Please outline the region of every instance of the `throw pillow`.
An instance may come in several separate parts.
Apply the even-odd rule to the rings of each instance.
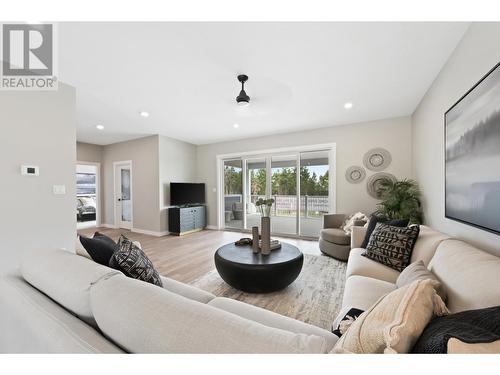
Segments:
[[[351,234],[353,225],[354,227],[359,222],[364,222],[363,225],[368,221],[368,217],[364,214],[360,212],[351,215],[347,218],[346,219],[342,225],[342,229],[348,234]]]
[[[150,260],[143,251],[130,240],[121,234],[118,244],[118,250],[114,253],[109,262],[109,267],[119,270],[129,277],[147,282],[162,287],[162,281],[159,274]]]
[[[408,227],[397,227],[381,223],[378,223],[375,228],[371,236],[365,251],[361,255],[392,268],[400,272],[404,270],[409,264],[414,246],[419,234],[419,226],[415,225]]]
[[[409,224],[409,219],[396,219],[390,220],[385,218],[372,215],[369,220],[364,240],[361,246],[362,248],[366,248],[370,239],[371,235],[375,228],[377,223],[383,223],[394,226],[401,227],[405,227]]]
[[[340,337],[345,333],[347,329],[364,311],[356,308],[351,308],[344,316],[341,320],[336,328],[332,326],[332,333],[339,337]]]
[[[96,231],[93,238],[83,237],[85,236],[80,236],[79,239],[82,245],[93,260],[98,263],[102,265],[108,266],[110,260],[113,254],[118,248],[117,244],[110,238],[97,232]]]
[[[449,346],[449,339],[455,338],[462,342],[469,344],[482,343],[491,343],[500,340],[500,306],[496,306],[482,309],[464,311],[446,316],[433,319],[427,326],[413,348],[413,353],[425,353],[429,354],[436,353],[447,353]]]
[[[429,279],[434,280],[439,283],[439,285],[436,290],[437,292],[444,301],[446,301],[446,291],[444,286],[431,271],[429,271],[425,265],[422,260],[412,263],[403,270],[396,281],[396,286],[399,288],[404,286],[410,284],[416,280],[422,280]]]
[[[408,353],[415,343],[428,323],[434,315],[442,315],[448,313],[444,303],[435,291],[435,280],[418,280],[411,284],[395,290],[382,297],[371,307],[355,320],[337,342],[332,353],[358,353],[362,354],[391,353]]]
[[[85,257],[91,260],[92,260],[92,258],[85,248],[83,246],[80,240],[80,235],[77,235],[77,238],[75,246],[76,253],[77,255]]]
[[[466,343],[459,340],[455,338],[451,338],[448,340],[447,351],[448,354],[500,354],[500,340],[495,341],[487,343]]]

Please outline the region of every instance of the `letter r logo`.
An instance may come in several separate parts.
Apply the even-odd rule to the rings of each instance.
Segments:
[[[22,24],[4,24],[2,30],[2,67],[4,76],[31,76],[36,75],[51,76],[53,73],[53,29],[51,24],[36,25]]]

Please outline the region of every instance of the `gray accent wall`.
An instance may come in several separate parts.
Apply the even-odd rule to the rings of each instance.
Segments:
[[[182,141],[159,135],[154,135],[139,139],[102,146],[84,144],[78,143],[78,154],[81,161],[92,161],[98,158],[100,147],[102,151],[101,168],[102,172],[104,207],[103,223],[111,226],[115,226],[114,209],[114,162],[132,160],[133,226],[133,230],[144,231],[157,235],[168,234],[168,224],[167,211],[170,200],[169,182],[196,182],[196,146]]]
[[[444,113],[500,61],[500,51],[499,47],[500,33],[500,23],[473,23],[470,27],[422,100],[412,117],[412,165],[414,178],[419,182],[423,192],[424,211],[427,224],[438,230],[463,239],[500,256],[500,236],[445,218],[444,185]]]
[[[77,161],[98,163],[102,163],[103,157],[103,150],[104,146],[80,142],[77,142],[77,150],[76,148],[77,155]]]
[[[103,147],[101,173],[103,177],[104,209],[102,222],[111,226],[115,225],[114,208],[114,162],[132,160],[132,186],[133,208],[133,228],[146,231],[159,232],[160,228],[160,219],[158,214],[159,176],[158,135],[151,136],[129,141],[112,144]]]
[[[373,173],[368,171],[367,177],[361,184],[351,184],[347,182],[344,175],[347,168],[352,165],[362,165],[363,156],[365,152],[374,147],[383,147],[392,153],[392,162],[386,171],[392,173],[398,178],[411,177],[411,124],[409,116],[370,122],[324,128],[313,130],[268,136],[249,139],[198,146],[197,151],[197,170],[198,182],[206,182],[208,213],[208,225],[217,226],[217,194],[215,190],[217,186],[216,156],[222,154],[256,151],[269,149],[330,143],[336,143],[336,166],[337,170],[336,187],[336,205],[338,213],[352,213],[358,211],[369,213],[374,211],[377,201],[368,195],[366,189],[366,180]]]
[[[76,238],[76,205],[75,201],[76,187],[75,178],[76,142],[75,89],[59,82],[59,89],[55,91],[38,91],[22,92],[0,91],[0,121],[2,132],[0,139],[0,168],[2,172],[0,200],[2,211],[0,218],[0,226],[2,233],[0,272],[6,272],[18,267],[21,257],[29,251],[64,248],[73,252]],[[20,168],[22,164],[39,166],[41,172],[38,177],[21,175]],[[53,185],[66,185],[66,195],[53,195]]]

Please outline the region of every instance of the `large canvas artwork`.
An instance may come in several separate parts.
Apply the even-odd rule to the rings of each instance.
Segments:
[[[500,64],[496,66],[452,107],[445,113],[445,145],[446,149],[445,176],[445,211],[446,217],[491,231],[500,234]]]

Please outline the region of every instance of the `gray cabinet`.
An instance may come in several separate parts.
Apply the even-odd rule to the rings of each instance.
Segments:
[[[204,229],[206,225],[206,210],[205,206],[193,206],[191,207],[173,207],[168,209],[169,227],[169,231],[173,234],[181,235]]]

